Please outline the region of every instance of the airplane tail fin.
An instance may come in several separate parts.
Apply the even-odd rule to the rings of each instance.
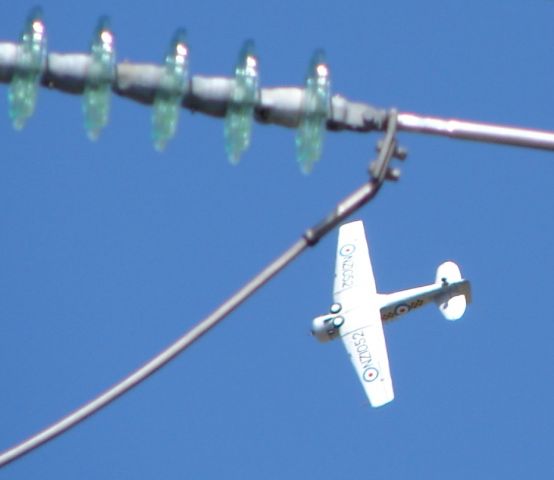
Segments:
[[[459,268],[453,261],[447,261],[440,265],[437,270],[436,277],[436,283],[446,288],[444,294],[437,297],[436,302],[440,311],[447,320],[457,320],[462,317],[465,311],[467,303],[471,303],[471,295],[469,282],[462,279],[461,273]]]

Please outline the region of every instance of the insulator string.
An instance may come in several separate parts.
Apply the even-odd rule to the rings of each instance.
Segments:
[[[47,53],[47,32],[41,9],[33,9],[25,23],[19,43],[0,42],[0,83],[7,83],[11,118],[15,128],[22,128],[35,110],[37,88],[41,86],[72,94],[83,94],[83,108],[86,132],[91,139],[97,139],[109,120],[109,98],[112,93],[153,107],[152,136],[156,148],[162,149],[176,132],[179,108],[225,119],[224,126],[225,145],[230,162],[236,164],[250,143],[252,121],[298,129],[296,140],[298,161],[302,172],[309,173],[321,155],[324,130],[366,132],[386,130],[387,110],[362,102],[355,102],[337,94],[331,94],[330,69],[321,50],[317,50],[312,59],[304,85],[264,88],[259,87],[259,63],[252,40],[243,46],[232,76],[209,77],[189,74],[190,47],[181,28],[174,35],[163,65],[131,62],[116,62],[115,36],[106,17],[100,18],[93,35],[89,53]],[[462,139],[550,150],[554,150],[554,132],[450,119],[445,119],[400,112],[398,116],[398,130],[446,136]]]

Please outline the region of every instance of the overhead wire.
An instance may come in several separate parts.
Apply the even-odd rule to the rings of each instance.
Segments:
[[[320,239],[342,221],[374,197],[382,184],[376,180],[370,180],[344,199],[325,220],[307,231],[290,247],[206,317],[200,321],[182,336],[157,355],[113,386],[74,411],[25,440],[0,453],[0,468],[10,463],[60,435],[100,410],[145,380],[194,343],[226,317],[308,248],[317,244]]]

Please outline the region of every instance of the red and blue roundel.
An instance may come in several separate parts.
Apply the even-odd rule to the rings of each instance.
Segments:
[[[356,248],[354,244],[344,244],[340,249],[339,254],[342,256],[349,256],[353,254]]]
[[[379,371],[374,367],[368,367],[363,373],[363,377],[364,381],[368,382],[372,382],[377,379],[379,375]]]

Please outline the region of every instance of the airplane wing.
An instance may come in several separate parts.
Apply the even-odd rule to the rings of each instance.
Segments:
[[[334,302],[341,305],[340,315],[345,319],[340,329],[340,334],[353,365],[372,406],[379,407],[393,400],[394,395],[379,305],[377,298],[376,288],[363,225],[360,220],[340,226],[337,251],[334,287]]]

